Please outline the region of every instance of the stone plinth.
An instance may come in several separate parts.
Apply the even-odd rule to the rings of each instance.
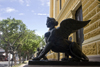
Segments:
[[[28,61],[30,62],[27,64],[31,65],[38,65],[42,66],[41,65],[45,66],[49,66],[47,65],[52,66],[100,66],[100,62],[72,62],[60,61]]]
[[[51,65],[27,65],[22,67],[85,67],[83,66],[63,66],[55,65],[57,66]],[[100,66],[91,66],[94,67],[100,67]],[[84,66],[87,67],[92,67],[90,66]]]

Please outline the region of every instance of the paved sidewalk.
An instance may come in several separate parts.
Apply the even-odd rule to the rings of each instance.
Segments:
[[[18,67],[24,67],[28,65],[29,64],[23,64]]]
[[[48,66],[44,65],[22,65],[18,67],[92,67],[90,66],[59,66],[49,65],[51,66],[47,65]],[[100,67],[100,66],[91,66],[94,67]]]
[[[50,65],[28,65],[28,61],[27,64],[23,64],[20,66],[18,67],[92,67],[90,66],[62,66]],[[90,61],[95,61],[93,62],[98,61],[100,62],[100,55],[94,55],[92,56],[88,56]],[[100,67],[100,66],[91,66],[94,67]]]

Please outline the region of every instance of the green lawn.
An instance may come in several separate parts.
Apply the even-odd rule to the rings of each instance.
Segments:
[[[22,64],[18,64],[13,66],[11,67],[17,67],[21,65]]]
[[[27,64],[28,62],[29,61],[24,61],[24,63],[18,64],[11,67],[17,67],[23,64]]]

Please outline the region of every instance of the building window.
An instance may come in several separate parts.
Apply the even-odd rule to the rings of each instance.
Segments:
[[[84,40],[83,28],[79,29],[76,33],[76,40],[78,44],[82,47],[82,44]],[[76,12],[75,14],[75,18],[76,20],[81,21],[83,20],[82,11],[82,6],[80,6]]]
[[[72,36],[71,37],[70,35],[69,40],[72,41]]]
[[[61,9],[62,6],[61,5],[62,5],[61,2],[62,4],[61,0],[60,0],[60,11]]]

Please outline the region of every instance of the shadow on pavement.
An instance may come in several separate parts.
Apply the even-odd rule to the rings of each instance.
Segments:
[[[22,66],[25,67],[29,67],[29,65],[24,65],[26,66]]]

